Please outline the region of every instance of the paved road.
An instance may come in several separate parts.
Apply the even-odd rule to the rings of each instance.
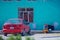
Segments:
[[[29,37],[33,38],[32,37],[36,39],[34,40],[60,40],[60,33],[50,33],[52,34],[48,33],[50,34],[36,34]],[[0,36],[4,37],[2,38],[6,40],[10,35],[6,36],[5,37],[2,33],[2,36],[0,33]],[[22,37],[22,40],[25,40],[25,37]]]

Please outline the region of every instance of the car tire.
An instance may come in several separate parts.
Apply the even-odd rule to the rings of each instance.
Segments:
[[[7,33],[4,33],[4,36],[7,36]]]
[[[30,30],[26,33],[29,35],[31,35],[31,31]]]
[[[16,36],[19,34],[14,34]]]
[[[26,32],[24,31],[20,34],[23,36],[27,35],[26,34]]]

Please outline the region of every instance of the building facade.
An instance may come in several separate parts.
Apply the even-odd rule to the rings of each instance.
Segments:
[[[33,21],[31,23],[31,24],[36,24],[36,30],[43,30],[44,26],[44,24],[51,24],[51,26],[54,22],[58,22],[58,24],[60,24],[60,0],[0,0],[0,29],[4,28],[3,27],[3,25],[8,19],[13,18],[18,18],[18,12],[19,14],[18,8],[33,8],[33,19],[32,17]],[[55,30],[60,30],[60,25],[56,26],[58,27],[55,27]],[[33,29],[33,26],[31,25],[30,27]]]

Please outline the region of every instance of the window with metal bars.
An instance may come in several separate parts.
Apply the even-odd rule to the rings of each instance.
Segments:
[[[23,19],[28,22],[33,22],[33,8],[18,8],[18,17]]]

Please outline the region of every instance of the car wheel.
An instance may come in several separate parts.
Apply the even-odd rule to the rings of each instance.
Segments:
[[[27,35],[26,34],[26,32],[24,31],[20,34],[23,36]]]
[[[4,36],[7,36],[7,33],[4,33]]]
[[[26,33],[29,35],[31,35],[31,31],[30,30]]]
[[[17,36],[17,34],[13,34],[16,36]]]

